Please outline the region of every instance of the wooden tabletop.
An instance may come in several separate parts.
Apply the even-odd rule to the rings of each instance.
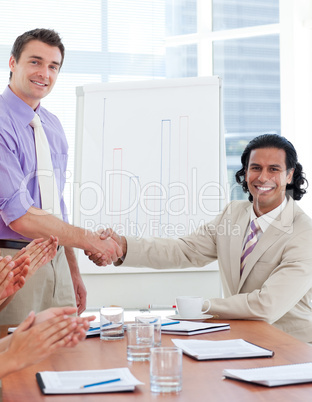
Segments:
[[[59,350],[49,358],[40,363],[8,376],[2,380],[2,396],[4,402],[33,401],[96,401],[105,400],[115,402],[136,401],[134,402],[163,401],[195,402],[200,401],[234,402],[268,401],[307,401],[312,399],[312,384],[304,384],[271,388],[222,378],[222,369],[227,368],[247,368],[272,366],[296,363],[312,362],[312,346],[301,342],[264,322],[235,320],[219,321],[214,322],[230,322],[230,330],[193,336],[188,339],[199,339],[220,340],[241,338],[274,351],[274,356],[270,358],[206,361],[197,361],[187,356],[183,355],[183,381],[182,390],[179,394],[159,395],[150,392],[149,375],[149,362],[128,362],[126,355],[126,339],[115,341],[101,341],[98,337],[87,339],[75,348]],[[145,384],[137,386],[134,392],[103,394],[43,396],[36,382],[35,373],[39,371],[55,371],[119,368],[128,367],[135,377]],[[162,335],[162,346],[173,346],[170,338],[177,338],[186,339],[185,337]],[[5,327],[1,327],[0,333],[4,334]]]

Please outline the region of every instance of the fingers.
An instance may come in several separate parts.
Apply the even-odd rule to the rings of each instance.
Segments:
[[[31,261],[29,274],[32,275],[42,266],[44,265],[55,257],[57,251],[58,239],[51,235],[49,239],[43,242],[37,243],[28,250],[27,253],[30,254]]]
[[[114,231],[110,228],[106,229],[102,230],[104,231],[98,231],[101,240],[105,240],[109,237],[113,237]]]
[[[68,347],[72,347],[76,345],[80,342],[86,339],[87,329],[83,326],[78,326],[75,331],[70,342],[65,346]]]
[[[78,324],[83,326],[86,330],[88,330],[90,325],[89,323],[95,320],[97,316],[93,315],[92,316],[80,317],[79,316],[77,317],[76,318]]]
[[[0,281],[4,279],[7,275],[8,272],[13,269],[15,265],[13,261],[11,256],[5,256],[0,262]]]
[[[54,313],[53,314],[54,316],[65,315],[71,315],[77,312],[77,308],[76,307],[66,306],[64,307],[56,307],[47,309],[46,312]]]
[[[83,327],[87,330],[89,329],[89,323],[95,320],[96,318],[97,317],[93,315],[91,316],[81,317],[79,316],[75,317],[78,324]]]
[[[46,254],[48,261],[53,259],[55,256],[57,252],[58,243],[58,239],[56,238],[54,238],[52,242],[47,246]]]
[[[44,238],[39,238],[41,239],[36,239],[31,242],[25,247],[18,251],[13,258],[13,260],[17,260],[19,257],[27,252],[27,254],[32,253],[35,248],[36,250],[36,245],[37,247],[38,243],[42,243],[43,239]]]
[[[39,336],[41,341],[45,341],[46,339],[50,339],[50,344],[52,344],[60,339],[64,338],[66,336],[70,333],[74,331],[77,326],[77,324],[74,317],[69,317],[65,314],[55,316],[44,321],[37,325],[32,326],[31,330]]]
[[[31,327],[34,321],[35,317],[35,313],[32,311],[31,311],[28,316],[17,328],[15,332],[17,333],[22,332],[26,330]]]
[[[30,258],[29,256],[25,254],[14,260],[13,265],[14,263],[14,273],[15,275],[22,271],[23,270],[25,266],[30,264]]]
[[[11,282],[13,278],[13,273],[11,272],[9,272],[4,280],[0,284],[0,300],[6,299],[9,295],[10,296],[6,290],[10,285]]]
[[[0,300],[6,299],[14,294],[24,286],[25,282],[25,277],[27,276],[29,259],[27,256],[21,256],[18,260],[14,261],[10,260],[12,257],[5,257],[2,261],[4,262],[9,261],[1,272],[0,275]]]
[[[57,343],[59,347],[63,346],[70,341],[71,338],[74,334],[77,327],[77,323],[74,317],[65,318],[68,316],[59,316],[49,320],[42,324],[48,325],[50,321],[50,326],[45,330],[43,334],[45,340],[48,340],[49,344],[53,345]],[[69,334],[72,336],[68,338]]]
[[[85,339],[87,331],[89,327],[89,322],[94,320],[97,317],[92,316],[82,318],[80,317],[69,317],[61,315],[45,322],[40,324],[42,327],[42,341],[49,340],[50,344],[56,347],[66,346],[69,347],[75,346],[77,343]]]
[[[90,258],[88,259],[97,265],[102,266],[103,261],[103,257],[106,261],[106,256],[101,253],[93,254],[90,253],[88,258]],[[107,263],[104,264],[107,265]]]
[[[123,254],[121,247],[111,238],[107,238],[106,240],[102,240],[104,248],[102,253],[100,252],[93,254],[86,252],[85,253],[92,262],[99,266],[104,266],[112,264],[112,263],[117,261]]]
[[[90,322],[95,320],[97,316],[91,315],[93,316],[81,317],[76,317],[76,321],[78,325],[73,336],[71,341],[65,346],[68,347],[72,347],[76,345],[78,343],[84,340],[86,337],[87,332],[90,326]]]
[[[14,285],[13,290],[13,294],[17,292],[19,290],[25,285],[26,281],[25,277],[27,274],[25,276],[21,276],[16,284]]]
[[[44,239],[42,238],[39,238],[35,239],[26,246],[26,249],[32,248],[34,246],[39,243],[42,243]]]

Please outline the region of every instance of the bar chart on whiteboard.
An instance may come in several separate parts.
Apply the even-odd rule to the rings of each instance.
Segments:
[[[222,136],[220,124],[220,80],[216,77],[192,79],[162,80],[128,83],[92,84],[77,88],[77,144],[75,164],[75,183],[74,208],[75,224],[92,231],[110,227],[119,234],[140,238],[153,236],[177,238],[188,234],[217,215],[224,197],[221,174],[222,154]],[[86,272],[91,272],[93,268],[91,263],[84,257],[82,265]]]

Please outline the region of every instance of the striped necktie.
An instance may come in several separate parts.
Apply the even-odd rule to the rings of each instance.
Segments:
[[[54,215],[60,219],[63,219],[60,208],[60,203],[57,185],[52,163],[49,144],[45,133],[43,129],[39,115],[35,113],[35,116],[29,125],[34,128],[34,133],[36,150],[37,164],[37,171],[39,187],[40,188],[41,204],[42,209]]]
[[[252,252],[258,241],[257,235],[261,229],[258,223],[256,217],[255,219],[251,221],[249,231],[249,233],[245,241],[241,257],[240,276],[242,273],[245,267],[247,259],[251,252]]]

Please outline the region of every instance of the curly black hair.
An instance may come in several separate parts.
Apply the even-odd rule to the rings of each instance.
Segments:
[[[295,149],[291,142],[289,142],[286,138],[276,134],[264,134],[256,137],[249,142],[242,154],[241,158],[242,168],[236,172],[235,176],[237,183],[241,185],[244,192],[249,194],[249,201],[252,202],[253,198],[249,191],[245,177],[249,162],[250,154],[252,150],[262,148],[274,148],[283,149],[286,154],[286,166],[287,170],[294,169],[294,172],[292,182],[286,186],[286,193],[291,196],[295,200],[300,200],[306,192],[306,188],[308,187],[308,182],[302,169],[302,165],[298,161],[297,154]]]

